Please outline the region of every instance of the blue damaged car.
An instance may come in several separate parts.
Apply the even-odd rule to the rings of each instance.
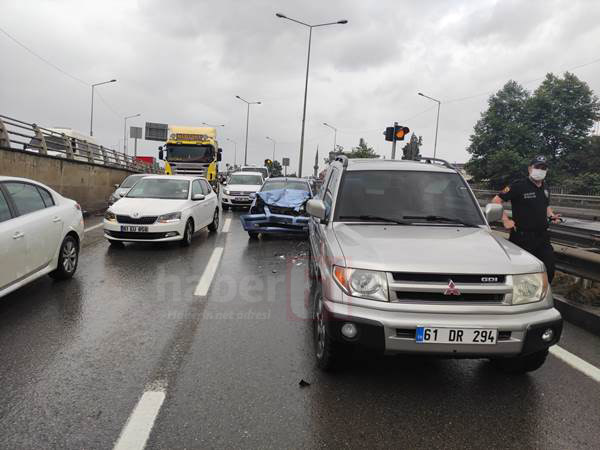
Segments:
[[[313,191],[308,180],[300,178],[289,178],[282,177],[267,179],[260,190],[256,193],[248,214],[240,216],[241,223],[251,239],[256,238],[261,233],[307,234],[309,218],[305,209],[306,202],[313,197]]]

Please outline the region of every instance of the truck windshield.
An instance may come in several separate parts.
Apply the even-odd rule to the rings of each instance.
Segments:
[[[214,148],[209,145],[203,145],[167,144],[166,149],[168,161],[179,161],[194,162],[209,163],[214,160]]]
[[[452,219],[475,225],[483,225],[484,221],[463,179],[456,173],[417,171],[395,171],[349,171],[344,174],[338,197],[339,202],[336,208],[334,220],[343,221],[364,217],[386,217],[413,223],[423,223],[439,225],[450,224],[449,220],[430,220],[434,216]]]

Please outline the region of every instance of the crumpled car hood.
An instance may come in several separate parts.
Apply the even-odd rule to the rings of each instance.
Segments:
[[[291,208],[298,212],[310,197],[310,193],[304,190],[288,189],[278,189],[269,191],[259,192],[256,194],[266,205],[285,208]]]

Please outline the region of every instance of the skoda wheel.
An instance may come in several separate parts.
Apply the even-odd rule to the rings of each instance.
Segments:
[[[184,232],[183,238],[180,242],[181,247],[186,247],[190,246],[192,242],[193,230],[193,223],[191,219],[187,221],[186,226]]]
[[[217,232],[219,227],[219,210],[220,209],[216,208],[213,215],[213,221],[208,226],[209,231],[212,232]]]
[[[66,279],[73,276],[77,268],[78,262],[79,246],[76,240],[73,236],[67,235],[60,246],[57,268],[49,274],[52,278],[59,279]]]

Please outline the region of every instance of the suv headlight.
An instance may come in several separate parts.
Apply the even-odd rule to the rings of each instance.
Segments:
[[[356,269],[334,266],[334,278],[347,295],[371,300],[388,301],[388,287],[386,274],[383,272],[360,269]]]
[[[230,193],[230,191],[226,189],[223,190],[225,191],[223,191],[225,195],[229,195]]]
[[[173,223],[179,221],[181,218],[181,212],[175,212],[177,213],[172,213],[159,216],[157,220],[158,223]]]
[[[104,218],[106,220],[110,222],[115,222],[116,220],[116,215],[112,212],[107,210],[105,213]]]
[[[547,294],[549,284],[546,272],[539,273],[535,273],[518,275],[513,275],[513,304],[523,304],[541,301]]]

